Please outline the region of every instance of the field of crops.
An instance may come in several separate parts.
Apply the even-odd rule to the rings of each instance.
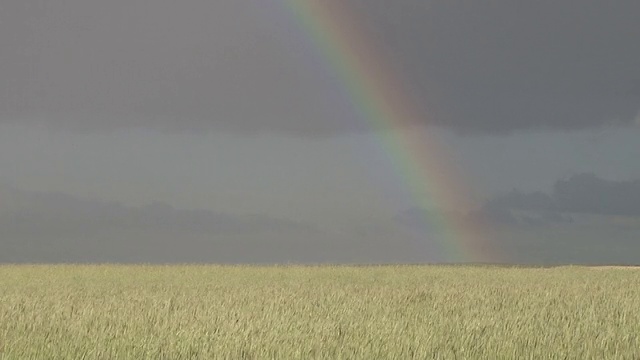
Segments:
[[[418,266],[314,267],[292,266],[270,267],[227,266],[120,266],[102,265],[28,266],[0,266],[0,359],[346,359],[418,359],[431,358],[454,359],[544,359],[640,359],[640,270],[632,269],[573,267],[545,268],[517,268],[454,266]]]

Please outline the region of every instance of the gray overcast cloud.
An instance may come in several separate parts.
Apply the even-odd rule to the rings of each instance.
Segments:
[[[0,0],[0,262],[112,261],[179,262],[384,262],[451,261],[440,247],[447,240],[451,248],[465,244],[465,239],[443,237],[470,220],[482,222],[490,233],[486,253],[506,254],[499,261],[525,263],[640,263],[640,0],[576,1],[344,0],[340,16],[355,23],[392,67],[423,115],[407,130],[418,139],[436,139],[441,146],[412,147],[400,129],[373,129],[347,94],[346,85],[295,18],[285,0]],[[441,196],[454,182],[464,199],[457,206]]]
[[[0,122],[44,121],[47,125],[83,131],[131,126],[170,130],[227,130],[248,133],[280,131],[309,135],[328,134],[357,129],[356,113],[340,94],[340,83],[298,34],[289,34],[295,27],[287,17],[285,8],[277,9],[274,4],[255,1],[88,0],[4,0],[0,8]],[[575,129],[633,122],[640,107],[640,28],[637,24],[640,2],[634,0],[607,2],[592,0],[579,1],[416,1],[348,0],[353,14],[392,62],[425,109],[424,121],[464,132],[504,133],[524,129]]]

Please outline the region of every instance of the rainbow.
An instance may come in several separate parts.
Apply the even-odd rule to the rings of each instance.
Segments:
[[[340,0],[283,0],[286,11],[290,12],[299,26],[334,72],[338,75],[349,99],[378,137],[383,148],[391,157],[395,170],[400,174],[418,208],[470,209],[468,189],[447,159],[448,150],[426,131],[416,131],[416,120],[424,116],[423,111],[419,111],[414,99],[376,42],[367,36],[356,13]],[[436,235],[427,240],[437,243],[442,260],[449,262],[486,262],[499,261],[496,251],[487,240],[488,230],[479,222],[454,212],[434,218],[425,212],[425,220]]]

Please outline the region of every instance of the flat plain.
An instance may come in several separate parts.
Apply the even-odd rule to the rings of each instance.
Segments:
[[[128,265],[0,265],[0,359],[459,359],[640,359],[640,269],[579,267],[529,268],[489,266],[294,266]]]

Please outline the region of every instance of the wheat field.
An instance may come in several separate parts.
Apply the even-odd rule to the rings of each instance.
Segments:
[[[640,270],[609,268],[596,270],[588,267],[522,268],[479,266],[218,266],[192,265],[158,266],[146,265],[0,265],[0,359],[640,359]]]

